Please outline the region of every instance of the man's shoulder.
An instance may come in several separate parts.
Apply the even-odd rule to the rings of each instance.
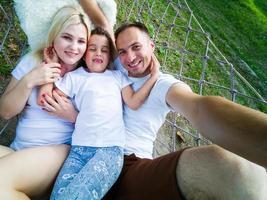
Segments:
[[[157,83],[160,84],[168,83],[172,85],[172,84],[179,83],[188,85],[186,83],[176,78],[172,75],[167,73],[163,73],[161,72],[158,79]]]
[[[165,73],[160,73],[159,77],[153,89],[155,93],[159,93],[163,95],[167,95],[167,93],[173,86],[177,86],[190,89],[191,90],[190,86],[186,83],[174,77],[173,75]]]
[[[172,75],[167,73],[161,72],[160,71],[159,78],[160,79],[171,79],[169,78],[173,79],[177,79]]]
[[[176,79],[173,75],[165,73],[162,73],[162,71],[159,75],[157,82],[157,84],[162,84],[166,83],[165,84],[167,83],[172,84],[177,82],[181,82],[180,80]]]

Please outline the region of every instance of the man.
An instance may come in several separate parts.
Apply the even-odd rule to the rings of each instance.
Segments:
[[[125,163],[121,176],[106,197],[106,199],[154,199],[240,199],[267,199],[267,177],[264,168],[248,161],[215,145],[183,149],[152,160],[152,154],[153,144],[158,130],[164,121],[165,116],[171,108],[183,115],[206,137],[215,143],[261,165],[267,166],[266,134],[267,130],[267,116],[257,111],[241,106],[219,97],[203,97],[193,93],[187,84],[174,79],[171,75],[161,74],[153,88],[148,99],[140,109],[134,111],[125,106],[124,111],[124,117],[126,129]],[[150,38],[146,27],[142,23],[123,24],[116,30],[115,37],[120,60],[123,66],[128,72],[128,76],[133,82],[133,88],[137,91],[150,75],[150,64],[159,64],[153,54],[155,46]]]

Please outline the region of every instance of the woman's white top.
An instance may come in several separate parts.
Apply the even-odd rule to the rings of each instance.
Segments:
[[[34,87],[32,91],[25,107],[22,113],[19,118],[18,124],[16,130],[16,136],[14,140],[11,145],[12,148],[16,150],[31,147],[46,145],[56,144],[71,143],[71,136],[74,129],[74,124],[72,123],[57,117],[49,115],[47,112],[43,111],[41,107],[37,105],[37,101],[38,87]],[[16,67],[12,72],[13,77],[19,80],[26,74],[33,69],[36,65],[35,60],[30,53],[29,55],[24,56]]]

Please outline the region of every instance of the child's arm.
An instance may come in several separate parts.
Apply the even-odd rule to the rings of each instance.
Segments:
[[[51,97],[52,97],[52,91],[54,86],[53,83],[47,83],[47,84],[40,86],[39,89],[37,100],[37,104],[40,106],[44,106],[44,102],[43,95],[47,95]]]
[[[151,76],[138,91],[134,92],[134,91],[130,85],[127,86],[122,89],[122,96],[123,100],[128,107],[134,110],[137,110],[145,101],[148,97],[154,85],[158,78],[159,72],[159,63],[156,57],[153,54],[151,62],[151,69],[150,67],[151,72]]]
[[[73,77],[73,73],[65,73],[64,77],[54,82],[55,87],[54,88],[52,94],[54,95],[51,97],[48,95],[44,95],[44,105],[42,109],[46,111],[51,115],[57,116],[57,117],[66,119],[69,121],[74,123],[78,114],[78,112],[75,107],[72,101],[73,100],[75,99],[76,93],[77,91],[74,82],[76,81],[74,80],[79,81],[78,77],[77,80]]]
[[[84,10],[92,21],[94,25],[99,26],[109,32],[110,35],[113,40],[114,41],[115,41],[114,38],[113,29],[111,25],[109,23],[107,19],[98,5],[96,1],[97,0],[80,0],[80,3]]]
[[[52,93],[54,85],[53,83],[46,83],[48,84],[41,85],[39,88],[39,90],[37,100],[37,104],[40,106],[44,106],[44,100],[43,96],[44,94],[48,95],[52,98],[53,97]],[[47,63],[59,63],[57,55],[53,47],[48,47],[44,49],[44,61]]]

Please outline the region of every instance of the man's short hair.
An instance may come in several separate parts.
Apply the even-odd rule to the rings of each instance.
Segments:
[[[150,37],[149,34],[149,32],[147,28],[143,23],[139,22],[127,22],[123,24],[115,31],[115,40],[117,40],[119,34],[125,30],[129,28],[134,27],[147,34],[148,36],[149,37]]]

